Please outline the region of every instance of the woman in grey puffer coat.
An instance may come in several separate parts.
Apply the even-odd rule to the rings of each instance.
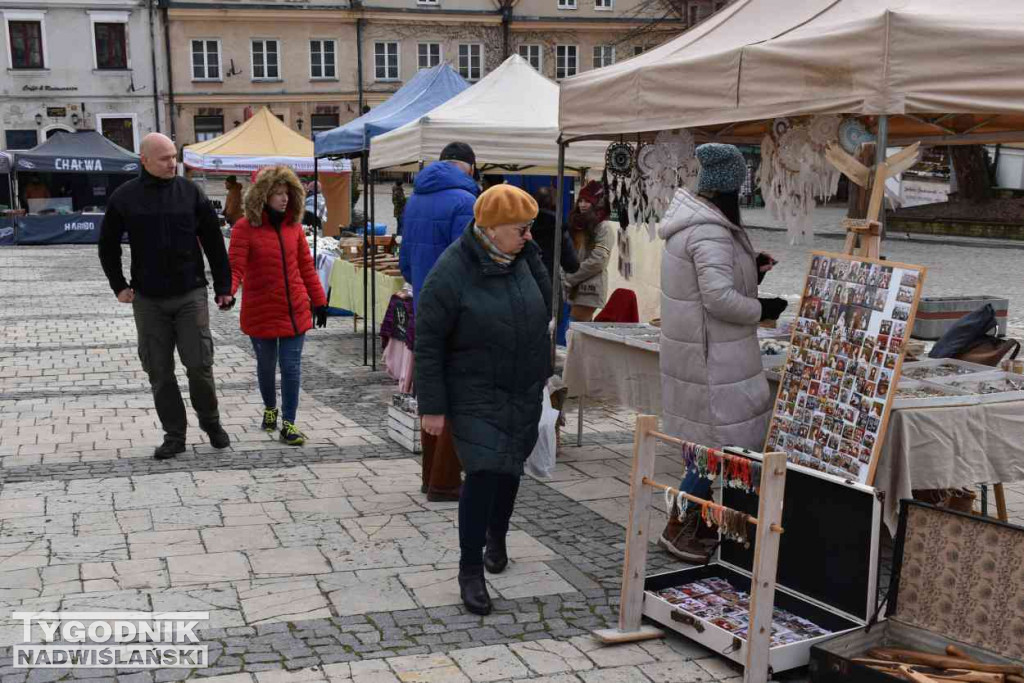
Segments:
[[[697,197],[684,188],[677,191],[658,231],[666,243],[662,266],[662,333],[660,359],[665,432],[709,447],[738,446],[760,451],[767,433],[773,400],[763,370],[757,334],[759,321],[778,318],[787,304],[784,299],[757,299],[758,284],[772,264],[770,256],[757,254],[739,220],[738,193],[748,171],[740,151],[732,145],[706,144],[696,150],[701,166]],[[697,533],[697,510],[691,507],[681,522],[675,509],[659,543],[675,556],[691,561],[702,561],[708,553]],[[705,499],[710,493],[710,481],[687,476],[681,488]]]

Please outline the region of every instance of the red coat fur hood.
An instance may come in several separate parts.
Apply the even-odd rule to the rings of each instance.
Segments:
[[[312,308],[328,304],[314,264],[302,226],[297,220],[304,208],[304,191],[292,169],[278,166],[263,170],[246,195],[244,205],[245,216],[232,227],[229,252],[232,270],[232,294],[242,288],[241,330],[251,337],[264,338],[292,337],[304,333],[313,327]],[[284,221],[278,230],[267,221],[265,205],[273,187],[280,183],[287,185],[289,198]]]

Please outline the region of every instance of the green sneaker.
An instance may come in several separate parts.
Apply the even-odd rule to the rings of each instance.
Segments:
[[[280,438],[282,442],[289,445],[300,446],[305,443],[306,437],[303,433],[296,428],[294,424],[287,421],[282,421],[282,428],[280,432]]]
[[[272,433],[277,430],[277,421],[279,412],[277,408],[268,408],[263,411],[263,418],[261,428],[268,433]]]

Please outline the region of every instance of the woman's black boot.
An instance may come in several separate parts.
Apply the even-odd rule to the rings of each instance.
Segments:
[[[484,575],[484,569],[482,565],[471,565],[469,566],[460,566],[458,579],[462,601],[467,609],[472,613],[485,616],[492,612],[492,603],[487,591]]]
[[[508,559],[506,543],[504,537],[499,539],[493,536],[488,531],[484,559],[484,566],[489,573],[494,574],[499,574],[508,566]]]

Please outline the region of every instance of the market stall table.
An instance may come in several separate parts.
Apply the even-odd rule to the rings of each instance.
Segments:
[[[1024,400],[943,407],[893,407],[873,486],[884,496],[883,519],[892,534],[896,533],[900,499],[912,497],[912,490],[957,488],[969,485],[1006,483],[1024,481],[1024,441],[1019,436],[1024,428]],[[581,440],[585,397],[598,398],[647,414],[661,415],[661,382],[659,364],[659,329],[648,324],[573,323],[563,375],[570,396],[578,396],[580,403],[578,444]],[[777,389],[778,375],[774,370],[785,355],[762,355],[773,393]],[[762,336],[771,336],[773,331],[763,330]]]
[[[340,258],[334,262],[330,278],[330,307],[350,311],[365,319],[368,317],[364,305],[363,265]],[[376,302],[376,318],[373,322],[373,329],[377,329],[383,321],[391,296],[402,289],[405,283],[403,276],[390,275],[374,270],[371,274],[376,280],[375,288]]]

